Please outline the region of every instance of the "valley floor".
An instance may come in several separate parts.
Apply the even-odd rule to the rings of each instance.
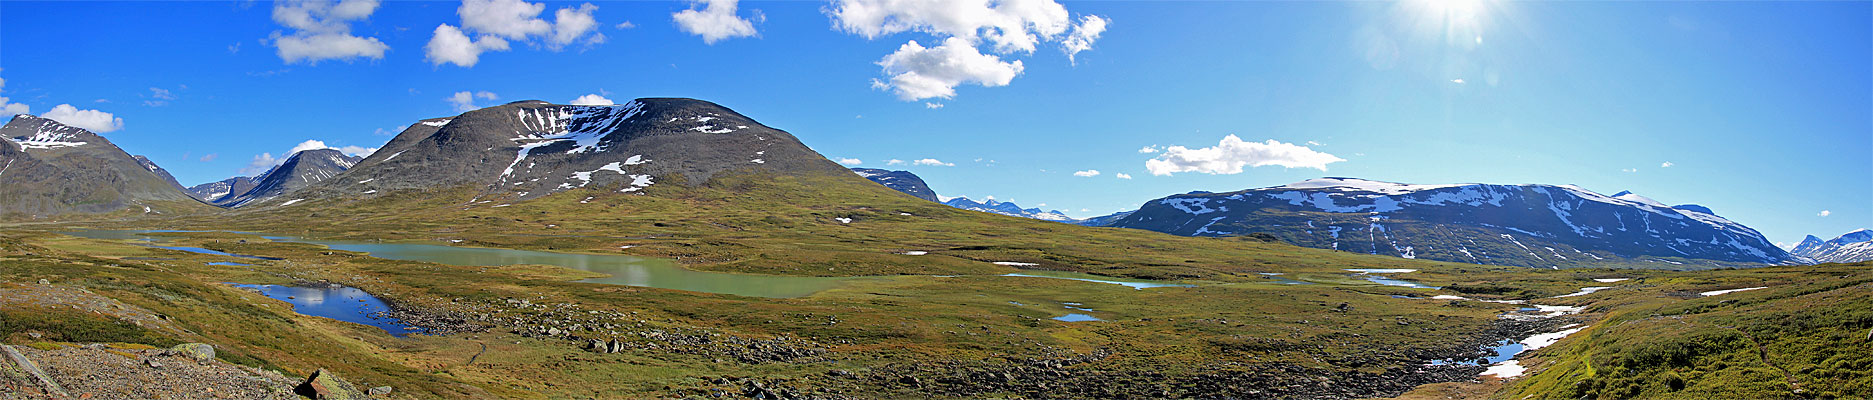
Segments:
[[[394,386],[387,398],[1219,398],[1502,397],[1506,398],[1749,397],[1866,397],[1870,354],[1862,337],[1873,327],[1872,273],[1866,264],[1705,271],[1547,270],[1409,261],[1253,244],[1298,261],[1256,263],[1168,280],[1188,287],[1135,288],[1100,282],[997,276],[1058,264],[969,248],[931,248],[919,258],[948,269],[935,274],[889,274],[850,280],[804,297],[764,298],[584,282],[596,273],[548,265],[467,266],[383,259],[311,244],[271,241],[254,234],[211,232],[155,233],[168,245],[271,258],[256,259],[150,247],[138,240],[82,238],[56,233],[66,227],[15,226],[0,235],[0,338],[44,361],[72,352],[106,353],[112,361],[84,373],[50,360],[52,374],[119,377],[118,385],[175,380],[134,366],[154,356],[141,350],[187,342],[214,343],[226,371],[248,371],[259,388],[293,383],[321,368],[363,387]],[[386,317],[429,333],[398,337],[379,327],[301,315],[285,300],[231,284],[356,287],[390,304]],[[1482,346],[1570,328],[1581,330],[1517,358],[1529,370],[1511,380],[1480,376],[1486,365],[1432,362],[1489,356]],[[521,238],[456,232],[443,241],[384,236],[388,242],[491,246]],[[603,254],[647,239],[586,239],[556,251]],[[1412,271],[1374,273],[1439,289],[1385,285],[1349,269],[1401,267]],[[175,392],[174,398],[249,398],[220,385],[216,392]],[[1580,307],[1557,313],[1522,309],[1531,304]],[[1058,319],[1073,313],[1098,319],[1072,322]],[[1766,289],[1705,295],[1699,293],[1753,287]],[[0,383],[24,388],[10,371]],[[1568,297],[1586,287],[1609,288]]]

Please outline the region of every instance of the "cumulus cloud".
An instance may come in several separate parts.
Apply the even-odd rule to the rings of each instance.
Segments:
[[[28,105],[16,103],[11,103],[9,98],[5,97],[0,97],[0,117],[9,118],[14,115],[21,114],[28,114],[30,110]],[[0,91],[4,91],[5,83],[5,79],[0,79]]]
[[[1054,0],[997,1],[992,0],[837,0],[824,11],[832,18],[836,29],[870,39],[906,32],[918,32],[940,39],[942,44],[928,50],[913,40],[879,63],[888,79],[873,81],[875,87],[889,88],[902,99],[910,101],[933,97],[951,98],[955,85],[973,83],[988,87],[1004,86],[1021,71],[1020,61],[1008,62],[998,56],[983,54],[977,46],[985,46],[1000,54],[1031,54],[1041,43],[1056,42],[1071,61],[1077,53],[1091,49],[1110,21],[1105,17],[1085,15],[1075,24],[1066,8]],[[918,59],[916,63],[905,62],[914,56]]]
[[[434,66],[449,63],[464,67],[473,67],[482,52],[510,50],[509,40],[532,44],[556,51],[575,43],[593,45],[605,42],[605,36],[597,31],[598,23],[593,15],[598,7],[587,2],[576,7],[560,8],[554,12],[554,20],[550,22],[539,17],[547,9],[544,3],[531,3],[521,0],[464,0],[456,12],[461,19],[460,28],[444,23],[438,26],[425,48],[427,58]]]
[[[909,101],[931,98],[952,98],[955,94],[955,87],[967,83],[971,83],[986,87],[996,87],[1008,85],[1024,68],[1021,61],[1005,62],[995,56],[981,53],[964,39],[952,37],[935,47],[926,48],[914,40],[902,45],[899,50],[885,57],[877,63],[889,77],[887,81],[873,80],[874,88],[892,90],[901,99]]]
[[[1827,217],[1831,215],[1831,211],[1827,210],[1821,210],[1817,215],[1821,217]]]
[[[1077,177],[1093,177],[1097,176],[1101,174],[1099,171],[1090,169],[1088,170],[1077,171],[1072,174]]]
[[[276,158],[270,153],[264,153],[254,156],[248,165],[240,169],[239,173],[244,176],[257,176],[284,162],[284,160]]]
[[[1162,150],[1158,145],[1151,145],[1140,148],[1137,152],[1143,154],[1156,153]]]
[[[1668,162],[1664,162],[1659,166],[1662,168],[1669,168],[1675,165],[1674,163],[1667,161]]]
[[[1124,173],[1116,173],[1114,176],[1119,179],[1128,179],[1126,180],[1132,179],[1132,176],[1128,174]]]
[[[104,133],[118,130],[123,127],[123,120],[110,113],[97,110],[81,110],[68,104],[60,104],[42,115],[42,117],[54,120],[63,124],[84,129],[96,133]]]
[[[887,161],[887,165],[901,165],[907,163],[903,160],[897,159],[891,159]]]
[[[1210,174],[1232,174],[1241,173],[1245,167],[1278,166],[1289,168],[1312,168],[1325,171],[1328,164],[1345,160],[1330,154],[1313,150],[1308,147],[1270,140],[1263,142],[1247,142],[1234,135],[1227,135],[1216,146],[1192,149],[1181,146],[1169,146],[1159,157],[1146,161],[1146,168],[1154,175],[1170,175],[1180,172],[1200,172]]]
[[[1106,18],[1094,15],[1086,15],[1082,17],[1081,22],[1073,27],[1061,44],[1063,52],[1068,56],[1070,63],[1077,65],[1076,55],[1081,52],[1090,50],[1093,44],[1106,29],[1109,22]]]
[[[753,12],[753,21],[737,16],[738,0],[691,0],[691,8],[671,15],[680,30],[694,35],[701,36],[706,43],[711,45],[719,41],[732,38],[755,36],[759,32],[753,27],[756,21],[764,20],[764,16],[757,10]],[[704,8],[697,9],[697,5]]]
[[[1622,172],[1629,173],[1635,173],[1639,170],[1635,168],[1624,168],[1626,169],[1621,169]]]
[[[931,102],[927,102],[924,104],[927,109],[940,109],[944,107],[944,104],[940,103]]]
[[[854,158],[838,158],[837,162],[844,165],[853,166],[860,165],[863,163],[862,160]]]
[[[445,101],[449,102],[457,112],[465,112],[474,110],[481,107],[475,105],[476,99],[491,100],[498,98],[496,94],[486,91],[475,92],[465,91],[455,93],[449,97],[445,98]]]
[[[952,163],[947,163],[936,159],[930,158],[926,158],[924,159],[920,159],[913,162],[915,165],[936,166],[945,166],[947,167],[955,165]]]
[[[389,47],[377,38],[356,36],[351,33],[351,22],[366,20],[380,6],[377,0],[288,0],[275,3],[272,15],[274,21],[290,29],[290,33],[275,31],[268,37],[277,50],[277,55],[288,64],[303,62],[313,65],[322,60],[335,59],[347,61],[358,58],[381,59]]]
[[[484,36],[479,39],[472,39],[456,27],[446,24],[441,24],[435,30],[431,40],[425,46],[425,57],[431,63],[438,66],[447,63],[463,67],[471,67],[478,63],[480,54],[489,51],[506,51],[510,47],[506,40],[492,36]]]
[[[571,101],[569,104],[575,105],[604,106],[615,105],[615,102],[610,99],[601,96],[597,94],[586,94]]]

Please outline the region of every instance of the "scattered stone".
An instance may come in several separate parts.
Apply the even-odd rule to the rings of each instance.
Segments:
[[[152,358],[145,360],[146,365],[152,368],[160,368],[164,365]]]
[[[44,285],[50,285],[51,283],[49,280],[45,279],[39,279],[37,284]]]
[[[371,396],[382,396],[390,394],[394,389],[390,386],[378,386],[367,390],[367,394]]]

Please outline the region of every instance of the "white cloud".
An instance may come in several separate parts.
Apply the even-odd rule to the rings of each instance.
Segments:
[[[1119,179],[1127,179],[1125,180],[1133,179],[1131,175],[1124,173],[1116,173],[1114,176]]]
[[[481,107],[474,104],[476,99],[493,100],[499,97],[496,94],[486,91],[475,92],[465,91],[455,93],[449,97],[444,99],[453,105],[455,111],[462,112],[472,111]]]
[[[547,38],[548,47],[556,50],[568,45],[584,40],[586,44],[599,44],[605,40],[605,35],[594,32],[599,25],[592,14],[598,7],[587,2],[576,8],[562,8],[555,11],[555,28],[551,36]]]
[[[1057,42],[1071,61],[1075,54],[1090,49],[1111,20],[1104,17],[1087,15],[1076,25],[1065,7],[1053,0],[837,0],[825,10],[839,30],[871,39],[904,32],[920,32],[941,40],[943,44],[927,50],[913,40],[879,63],[888,79],[872,81],[875,87],[894,89],[900,98],[908,101],[934,97],[954,97],[953,87],[963,83],[975,83],[988,87],[1004,86],[1021,72],[1021,61],[1005,62],[999,57],[982,54],[976,47],[985,45],[1000,54],[1031,54],[1040,43]],[[910,63],[909,57],[921,55],[921,62]]]
[[[1622,172],[1629,173],[1636,173],[1638,170],[1635,168],[1624,168],[1626,169],[1621,169]]]
[[[1146,162],[1147,169],[1155,175],[1169,175],[1179,172],[1199,172],[1211,174],[1234,174],[1242,172],[1244,167],[1279,166],[1290,168],[1312,168],[1325,171],[1328,164],[1345,160],[1327,153],[1315,151],[1308,147],[1269,140],[1265,142],[1245,142],[1233,134],[1224,137],[1217,146],[1193,149],[1177,146],[1167,147],[1163,154]]]
[[[936,159],[930,158],[926,158],[924,159],[920,159],[913,162],[915,165],[938,166],[945,166],[947,167],[955,165],[952,163],[947,163]]]
[[[211,162],[218,158],[218,153],[211,153],[201,157],[199,160],[201,162]]]
[[[284,160],[276,158],[270,153],[264,153],[254,156],[248,165],[240,169],[239,173],[244,176],[256,176],[284,162]]]
[[[925,107],[929,109],[940,109],[944,107],[944,104],[940,103],[930,102],[926,102]]]
[[[569,104],[575,105],[604,106],[615,105],[615,102],[610,99],[601,96],[597,94],[586,94],[571,101]]]
[[[1093,177],[1097,176],[1101,174],[1099,171],[1090,169],[1088,170],[1077,171],[1072,174],[1077,177]]]
[[[1081,22],[1073,27],[1061,44],[1062,50],[1069,58],[1070,63],[1077,64],[1075,56],[1079,53],[1091,49],[1093,44],[1106,29],[1110,20],[1103,17],[1092,15],[1086,15],[1081,17]]]
[[[686,10],[673,13],[672,18],[680,30],[695,35],[702,36],[705,42],[711,45],[719,41],[732,38],[755,36],[758,32],[754,27],[754,21],[737,16],[737,0],[691,0],[691,8]],[[754,20],[764,20],[762,14],[757,9],[754,13]],[[698,10],[696,6],[704,6]]]
[[[860,165],[863,163],[862,160],[854,158],[840,158],[836,161],[841,164],[851,166]]]
[[[168,104],[168,102],[177,98],[172,92],[166,89],[152,87],[150,88],[151,94],[147,95],[154,100],[146,100],[142,103],[147,106],[158,107]]]
[[[1662,168],[1668,168],[1674,166],[1675,164],[1671,162],[1667,161],[1668,162],[1664,162],[1659,166]]]
[[[435,66],[450,63],[463,67],[471,67],[478,63],[480,54],[487,51],[506,51],[510,47],[506,40],[492,36],[484,36],[479,39],[471,39],[459,29],[447,24],[441,24],[435,30],[431,39],[425,46],[425,58]]]
[[[63,124],[84,129],[96,133],[104,133],[123,129],[123,120],[110,113],[97,110],[81,110],[68,104],[60,104],[42,115],[42,117],[54,120]]]
[[[291,34],[275,31],[269,36],[270,41],[277,49],[277,55],[288,64],[303,62],[315,65],[318,61],[332,59],[349,60],[357,58],[381,59],[390,47],[376,38],[355,36],[351,34],[350,22],[366,20],[379,6],[378,0],[289,0],[275,3],[272,15],[274,21],[292,30]]]
[[[596,45],[605,41],[605,36],[597,31],[598,23],[593,15],[598,6],[588,3],[556,10],[552,22],[538,17],[547,7],[542,3],[531,3],[521,0],[464,0],[456,12],[461,19],[461,28],[445,24],[439,25],[430,41],[425,47],[427,59],[434,65],[451,63],[464,67],[473,67],[482,51],[507,51],[510,47],[509,40],[542,45],[549,50],[558,51],[571,44]]]
[[[1817,215],[1821,217],[1827,217],[1831,215],[1831,211],[1827,210],[1821,210]]]
[[[1460,78],[1456,79],[1451,79],[1450,82],[1457,84],[1464,84],[1465,80],[1464,80]]]
[[[914,40],[902,45],[898,51],[886,56],[877,63],[889,77],[888,81],[873,80],[874,88],[893,90],[901,99],[908,101],[930,98],[952,98],[955,94],[954,88],[965,83],[971,83],[987,87],[1005,86],[1025,69],[1021,61],[1005,62],[998,57],[978,52],[976,48],[964,39],[952,37],[944,41],[942,45],[926,48]]]
[[[1156,145],[1149,145],[1151,146],[1146,146],[1139,149],[1137,152],[1142,154],[1155,153],[1161,151],[1160,147]]]
[[[887,165],[901,165],[907,163],[903,160],[897,159],[891,159],[887,161]]]
[[[373,133],[374,135],[385,136],[391,136],[396,135],[407,129],[409,125],[403,125],[391,129],[379,128],[375,129]]]
[[[6,97],[0,97],[0,117],[4,117],[9,118],[14,115],[21,114],[28,114],[30,107],[24,104],[14,103],[10,103],[10,99]],[[0,91],[4,91],[5,83],[4,79],[0,77]]]
[[[1322,144],[1316,141],[1312,141],[1310,140],[1305,143],[1311,146],[1324,146],[1324,144]]]
[[[637,25],[629,21],[625,21],[615,25],[615,28],[620,29],[631,29],[636,27]]]
[[[1055,39],[1070,28],[1069,14],[1065,7],[1052,0],[1012,1],[966,0],[839,0],[828,11],[839,29],[871,39],[902,32],[915,31],[942,37],[965,38],[969,43],[988,42],[999,52],[1032,52],[1040,41]]]

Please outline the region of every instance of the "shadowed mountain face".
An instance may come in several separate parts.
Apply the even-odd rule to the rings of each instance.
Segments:
[[[1794,259],[1754,230],[1718,216],[1705,207],[1690,205],[1671,207],[1628,192],[1607,196],[1571,186],[1529,185],[1411,185],[1342,178],[1324,178],[1275,187],[1224,193],[1193,193],[1157,199],[1107,226],[1144,229],[1189,236],[1222,236],[1266,232],[1301,246],[1446,261],[1545,267],[1621,263],[1656,263],[1659,268],[1672,268],[1688,259],[1741,263],[1786,263]]]
[[[183,187],[171,174],[146,157],[141,155],[132,155],[133,159],[137,161],[139,165],[150,171],[177,188],[187,191],[187,188]]]
[[[752,170],[794,174],[850,174],[844,168],[815,153],[786,132],[770,128],[714,103],[692,99],[648,98],[611,106],[578,106],[526,101],[475,110],[453,117],[418,121],[341,177],[316,186],[327,196],[367,196],[402,189],[425,189],[466,186],[478,188],[479,197],[535,198],[571,189],[592,187],[630,193],[658,184],[701,185],[716,174],[733,170]]]
[[[14,116],[0,131],[0,174],[0,214],[33,215],[51,215],[72,212],[94,213],[114,211],[136,206],[151,206],[154,213],[169,208],[198,206],[199,202],[182,192],[181,188],[157,173],[161,168],[149,168],[104,138],[86,130],[65,125],[53,120],[24,114]]]
[[[281,164],[256,179],[253,188],[239,195],[224,197],[216,203],[228,207],[239,207],[279,197],[337,176],[356,164],[361,158],[346,155],[336,149],[317,149],[297,152]]]
[[[922,199],[934,202],[940,202],[938,197],[926,184],[920,177],[907,171],[897,171],[867,168],[851,168],[856,173],[872,181],[906,194]]]
[[[229,196],[243,194],[250,190],[257,185],[258,180],[252,177],[238,176],[219,181],[206,183],[186,188],[188,193],[200,200],[212,203]]]

